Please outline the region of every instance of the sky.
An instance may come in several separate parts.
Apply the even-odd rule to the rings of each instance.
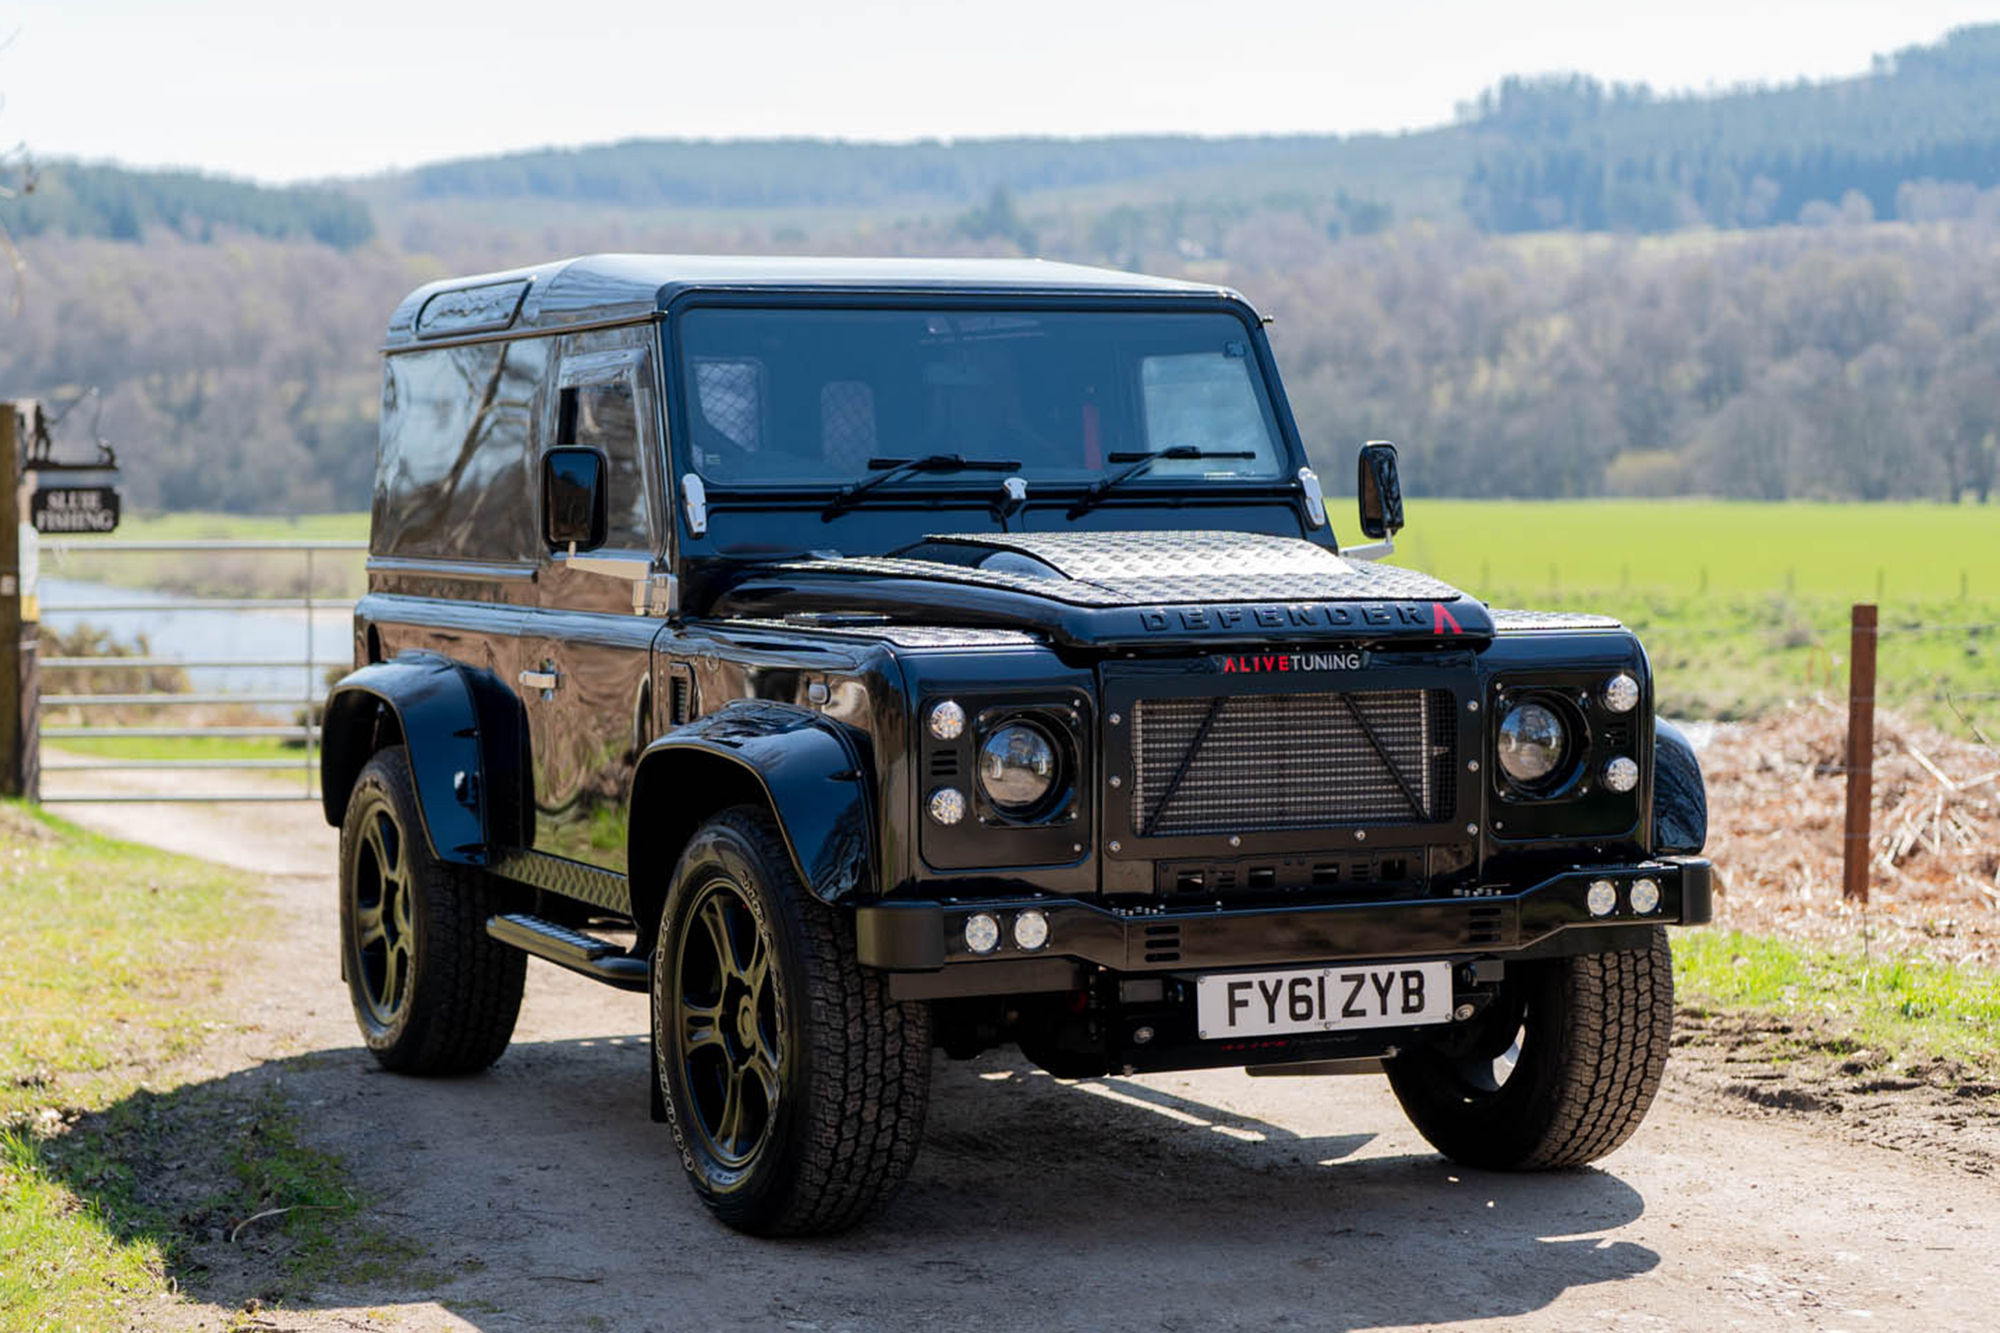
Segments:
[[[1676,91],[1860,73],[1873,55],[1937,39],[1955,25],[2000,20],[2000,0],[1790,0],[1369,0],[1202,0],[1006,0],[1005,4],[898,4],[875,0],[592,0],[571,6],[544,0],[318,0],[28,0],[0,0],[0,147],[23,141],[35,155],[197,168],[272,182],[370,174],[441,159],[639,137],[815,136],[869,140],[1181,132],[1207,134],[1392,131],[1447,122],[1458,104],[1508,74],[1572,70]]]

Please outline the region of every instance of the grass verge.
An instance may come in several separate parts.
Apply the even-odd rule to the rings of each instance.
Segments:
[[[1906,957],[1875,956],[1712,929],[1676,933],[1674,945],[1677,990],[1682,1008],[1729,1014],[1749,1011],[1776,1021],[1762,1029],[1778,1056],[1848,1061],[1865,1051],[1867,1067],[1897,1065],[1912,1073],[1943,1069],[1971,1085],[2000,1076],[2000,972]]]
[[[264,925],[245,876],[208,864],[106,839],[15,803],[0,806],[0,1011],[0,1331],[144,1327],[145,1313],[185,1289],[235,1305],[248,1294],[268,1299],[337,1270],[349,1254],[350,1220],[357,1207],[340,1162],[308,1146],[274,1081],[256,1071],[209,1079],[185,1078],[173,1066],[223,1027],[222,981],[231,952]]]

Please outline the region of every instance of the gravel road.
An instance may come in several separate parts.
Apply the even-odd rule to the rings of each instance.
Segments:
[[[2000,1191],[1982,1166],[1868,1145],[1811,1115],[1736,1115],[1676,1067],[1646,1126],[1596,1171],[1515,1178],[1459,1169],[1427,1150],[1378,1078],[1251,1079],[1234,1072],[1057,1082],[1008,1053],[938,1066],[925,1148],[909,1185],[882,1221],[846,1237],[801,1243],[746,1240],[711,1222],[681,1180],[665,1130],[646,1119],[646,1004],[535,962],[516,1042],[498,1068],[474,1078],[427,1082],[380,1073],[357,1044],[335,957],[334,832],[300,806],[75,806],[62,813],[99,829],[262,871],[280,926],[231,982],[244,1028],[216,1040],[193,1076],[215,1082],[277,1085],[308,1118],[313,1141],[348,1159],[375,1224],[415,1244],[387,1275],[246,1316],[215,1305],[159,1307],[138,1326],[323,1330],[1081,1329],[1474,1328],[1489,1330],[1993,1329]],[[254,1253],[237,1264],[211,1244],[187,1286],[197,1298],[236,1305],[259,1281]]]

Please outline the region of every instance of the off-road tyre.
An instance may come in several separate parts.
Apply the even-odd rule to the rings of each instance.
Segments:
[[[525,953],[490,938],[485,929],[489,915],[505,909],[502,889],[478,869],[439,862],[426,838],[405,748],[398,746],[377,751],[354,782],[341,832],[339,878],[342,967],[363,1041],[381,1065],[396,1072],[433,1075],[462,1074],[488,1067],[500,1057],[510,1042],[522,998],[527,962]]]
[[[773,818],[760,807],[742,806],[719,813],[699,829],[680,858],[663,908],[652,967],[655,1073],[687,1178],[702,1201],[727,1225],[758,1236],[829,1233],[849,1228],[888,1202],[909,1172],[918,1150],[929,1093],[931,1030],[929,1006],[891,1000],[886,977],[858,964],[852,914],[817,901],[799,880]],[[728,1114],[731,1081],[738,1086],[735,1121]],[[715,930],[729,934],[727,964]]]
[[[1637,1129],[1658,1090],[1672,1035],[1673,989],[1671,956],[1664,929],[1654,927],[1647,947],[1527,963],[1486,1018],[1484,1041],[1478,1029],[1435,1046],[1414,1049],[1386,1062],[1390,1085],[1418,1131],[1440,1152],[1466,1165],[1509,1172],[1577,1167],[1614,1151]],[[1519,1034],[1519,1060],[1498,1088],[1482,1086],[1475,1069],[1507,1049],[1506,1040]]]

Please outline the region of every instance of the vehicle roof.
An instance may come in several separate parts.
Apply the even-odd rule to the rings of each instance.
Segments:
[[[511,270],[444,280],[417,288],[401,301],[390,321],[385,345],[390,349],[467,335],[547,329],[639,318],[664,310],[677,298],[690,291],[836,290],[850,293],[931,294],[961,291],[975,295],[1200,297],[1241,301],[1237,293],[1220,286],[1035,259],[939,258],[935,259],[616,254],[596,254]]]

